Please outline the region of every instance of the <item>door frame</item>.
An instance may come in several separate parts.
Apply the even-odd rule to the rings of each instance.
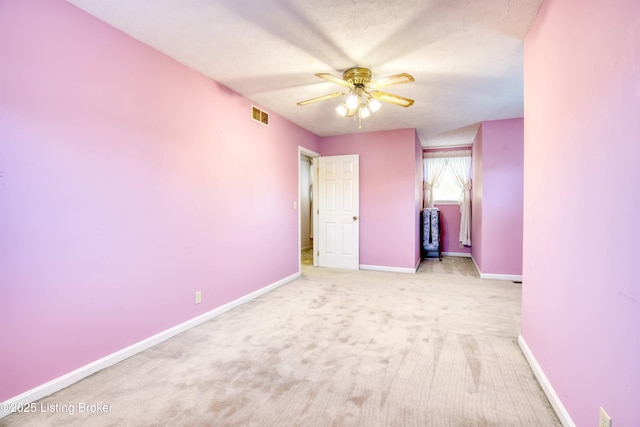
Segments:
[[[298,166],[298,192],[297,197],[298,219],[298,247],[299,269],[300,274],[302,270],[302,262],[301,253],[302,249],[301,242],[301,228],[302,224],[300,204],[301,185],[300,166],[301,156],[304,155],[311,157],[313,162],[313,180],[314,184],[313,189],[313,200],[317,202],[317,192],[318,188],[317,183],[318,176],[317,169],[317,164],[320,154],[316,152],[301,146],[298,146],[297,164]],[[317,260],[317,250],[316,246],[318,229],[317,228],[317,208],[313,213],[313,263],[314,267],[318,265]]]

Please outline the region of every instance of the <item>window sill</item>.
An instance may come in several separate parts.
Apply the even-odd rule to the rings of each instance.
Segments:
[[[457,201],[434,201],[434,205],[459,205],[459,202]]]

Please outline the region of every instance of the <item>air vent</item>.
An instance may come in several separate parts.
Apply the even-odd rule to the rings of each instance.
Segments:
[[[269,125],[269,116],[267,112],[263,111],[258,108],[254,106],[252,106],[252,119],[263,124],[267,126]]]

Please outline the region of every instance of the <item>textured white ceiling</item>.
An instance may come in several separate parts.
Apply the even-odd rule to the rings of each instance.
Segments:
[[[523,116],[523,39],[543,0],[182,0],[67,0],[82,9],[163,53],[244,95],[267,110],[277,113],[320,136],[403,128],[416,128],[423,147],[470,145],[481,121]],[[295,102],[342,90],[339,86],[315,77],[314,73],[327,72],[341,77],[342,70],[355,66],[371,67],[374,79],[403,72],[414,75],[416,82],[387,88],[388,92],[415,99],[415,104],[407,109],[387,104],[378,112],[362,122],[362,129],[351,119],[338,116],[333,109],[341,100],[333,99],[301,107]]]

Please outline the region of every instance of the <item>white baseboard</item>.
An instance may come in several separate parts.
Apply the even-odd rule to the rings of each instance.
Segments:
[[[471,259],[474,265],[476,270],[481,277],[481,275],[482,274],[479,267],[476,262],[476,261],[472,254],[471,257]]]
[[[53,380],[27,391],[4,402],[0,402],[0,419],[10,414],[10,408],[34,402],[47,396],[93,374],[158,344],[174,336],[222,314],[299,277],[300,271],[294,274],[221,306],[210,311],[164,331],[86,365]]]
[[[471,258],[471,254],[469,253],[451,252],[443,252],[442,254],[443,256],[460,257],[464,257]]]
[[[365,270],[392,272],[408,273],[415,274],[418,269],[410,268],[392,267],[386,266],[364,265],[360,264],[358,269]]]
[[[555,391],[525,341],[522,335],[518,335],[518,341],[519,345],[535,376],[551,404],[559,419],[564,427],[575,427],[575,425]]]
[[[480,273],[480,278],[483,279],[488,279],[501,280],[518,282],[522,282],[522,275],[514,275],[494,274],[490,274]]]
[[[500,280],[520,282],[523,280],[522,275],[510,275],[502,274],[482,273],[473,256],[471,258],[475,267],[478,272],[481,279],[487,279]]]

